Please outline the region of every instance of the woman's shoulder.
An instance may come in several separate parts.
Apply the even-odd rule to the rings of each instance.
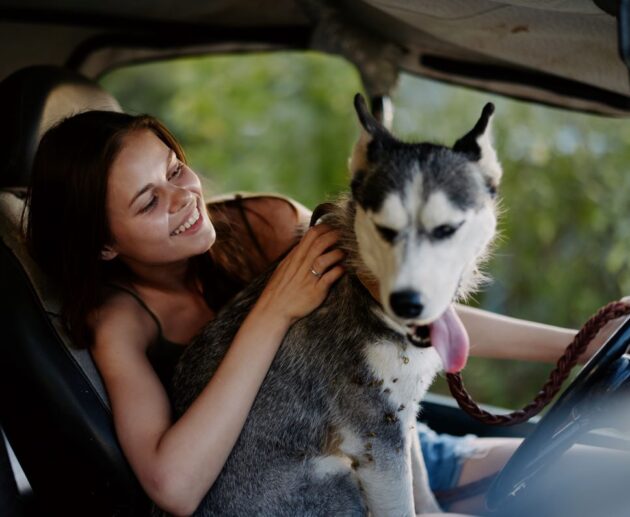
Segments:
[[[310,211],[300,203],[290,198],[277,194],[269,194],[238,193],[210,199],[208,206],[211,213],[218,210],[231,221],[243,220],[245,229],[249,226],[250,236],[245,232],[244,239],[251,239],[256,247],[260,249],[264,257],[271,262],[278,258],[292,246],[303,229],[307,226],[310,215]],[[238,230],[239,225],[232,225],[233,229]]]
[[[149,344],[158,336],[158,331],[152,317],[137,299],[126,291],[110,289],[107,293],[102,304],[89,315],[89,323],[92,328],[94,337],[93,350],[98,354],[105,347],[108,351],[133,350],[140,350],[144,353]]]
[[[274,217],[274,222],[292,224],[294,228],[296,224],[307,224],[310,217],[311,211],[298,201],[290,197],[275,193],[269,193],[236,192],[212,197],[208,200],[209,207],[231,203],[239,202],[249,209],[258,212],[268,218]]]
[[[301,215],[296,206],[291,203],[286,199],[280,197],[262,196],[244,199],[248,220],[255,234],[265,249],[267,257],[273,260],[286,251],[294,242],[301,229]]]

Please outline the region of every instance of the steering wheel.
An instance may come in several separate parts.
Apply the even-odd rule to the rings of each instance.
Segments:
[[[581,434],[593,426],[589,421],[588,415],[590,408],[588,395],[596,392],[608,395],[623,386],[630,377],[630,358],[624,355],[630,343],[630,316],[581,370],[577,376],[553,406],[539,422],[533,432],[527,436],[491,485],[486,496],[486,506],[493,511],[514,503],[526,490],[528,483],[544,468],[569,448]]]

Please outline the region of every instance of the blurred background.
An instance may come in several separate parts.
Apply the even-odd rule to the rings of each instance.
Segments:
[[[500,224],[501,235],[493,258],[486,268],[493,281],[469,303],[502,314],[578,329],[601,305],[630,293],[630,171],[630,122],[562,111],[403,75],[393,98],[395,107],[394,134],[404,140],[425,140],[450,145],[472,127],[486,102],[495,102],[494,140],[504,172],[500,193],[504,212]],[[356,70],[343,60],[318,54],[277,53],[256,55],[196,58],[133,66],[111,72],[100,80],[128,112],[154,114],[168,126],[184,146],[191,166],[207,179],[207,195],[239,190],[286,193],[311,208],[348,187],[347,159],[359,131],[351,99],[362,88]],[[552,365],[471,358],[463,377],[476,400],[512,408],[528,403],[540,388]],[[433,391],[446,392],[443,378],[434,385]]]

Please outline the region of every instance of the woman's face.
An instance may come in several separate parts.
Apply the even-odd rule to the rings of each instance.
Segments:
[[[177,159],[175,152],[162,142],[150,129],[131,132],[125,138],[122,147],[109,172],[106,207],[113,243],[104,249],[103,258],[107,260],[118,256],[128,264],[155,265],[176,263],[207,251],[215,240],[215,231],[206,211],[199,179],[193,171]]]

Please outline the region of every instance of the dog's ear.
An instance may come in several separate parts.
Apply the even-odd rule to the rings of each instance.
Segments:
[[[356,177],[358,171],[363,171],[366,169],[368,160],[368,146],[374,140],[381,141],[393,138],[389,132],[370,112],[367,107],[365,100],[361,94],[357,93],[354,98],[354,105],[362,129],[359,139],[355,145],[349,163],[349,169],[352,177]]]
[[[495,106],[491,103],[487,103],[484,107],[480,117],[472,130],[455,142],[452,150],[465,154],[470,160],[478,163],[487,179],[489,188],[494,191],[499,184],[502,174],[502,169],[497,157],[496,152],[492,144],[492,137],[491,124]]]
[[[359,120],[364,131],[373,138],[380,136],[390,135],[389,132],[382,123],[377,120],[370,112],[367,107],[364,97],[359,93],[357,93],[354,98],[354,104]]]

